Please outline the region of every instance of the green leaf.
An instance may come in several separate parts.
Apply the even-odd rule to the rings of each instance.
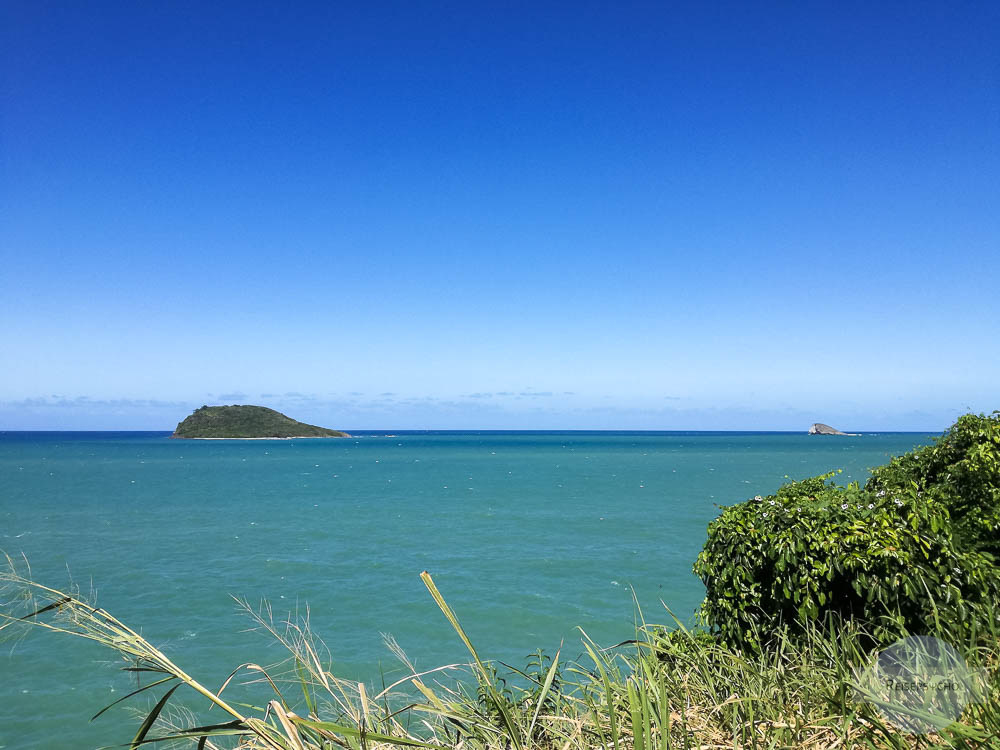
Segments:
[[[145,718],[131,743],[132,750],[140,746],[172,695],[181,685],[175,685],[166,692],[150,713]]]
[[[107,705],[91,718],[90,721],[93,721],[114,706],[124,701],[133,696],[164,683],[177,679],[175,676],[171,675],[144,686]]]
[[[442,745],[420,741],[411,738],[393,736],[364,730],[353,726],[324,721],[313,720],[295,716],[288,716],[289,720],[294,724],[331,733],[372,741],[381,742],[410,747],[429,748],[436,750],[449,750]]]

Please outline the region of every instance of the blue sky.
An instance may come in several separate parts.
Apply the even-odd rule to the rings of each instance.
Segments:
[[[0,429],[167,429],[201,403],[262,402],[306,421],[348,428],[508,428],[803,429],[818,419],[851,429],[942,429],[960,412],[1000,409],[1000,294],[1000,6],[995,3],[180,3],[10,3],[0,8]]]

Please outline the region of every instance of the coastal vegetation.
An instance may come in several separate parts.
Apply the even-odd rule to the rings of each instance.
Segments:
[[[347,433],[296,421],[273,409],[251,405],[206,406],[199,408],[177,425],[173,438],[207,439],[238,438],[262,438],[349,437]]]
[[[996,413],[991,417],[964,415],[934,444],[898,457],[874,471],[865,485],[834,486],[831,474],[786,484],[774,494],[727,507],[709,527],[708,539],[694,567],[707,589],[701,613],[706,624],[726,641],[755,646],[747,636],[757,625],[771,631],[824,619],[829,615],[866,624],[882,642],[909,632],[927,631],[936,616],[954,622],[956,627],[977,627],[976,605],[1000,601],[1000,422]]]
[[[338,679],[329,668],[328,650],[302,619],[276,620],[269,608],[242,604],[253,623],[283,646],[288,659],[279,665],[242,664],[218,689],[199,682],[130,626],[74,593],[49,588],[21,574],[11,559],[0,579],[0,635],[34,627],[95,640],[119,652],[140,682],[121,702],[148,699],[129,747],[165,740],[200,748],[268,748],[272,750],[371,749],[386,747],[467,748],[471,750],[669,750],[673,748],[1000,748],[1000,599],[996,596],[1000,487],[1000,415],[963,417],[933,445],[895,459],[875,470],[866,485],[835,486],[829,475],[786,484],[773,495],[753,498],[724,510],[712,526],[694,569],[707,585],[701,627],[691,629],[665,611],[666,624],[651,624],[636,602],[636,637],[604,649],[582,633],[582,658],[537,652],[522,669],[486,659],[428,572],[420,578],[469,655],[469,663],[418,672],[392,642],[388,643],[409,673],[391,684],[378,686]],[[905,731],[859,675],[897,637],[931,635],[954,647],[976,679],[968,684],[954,716],[926,731]],[[182,687],[199,701],[186,705],[218,710],[193,716],[171,708]],[[907,705],[901,709],[925,718],[926,707]]]

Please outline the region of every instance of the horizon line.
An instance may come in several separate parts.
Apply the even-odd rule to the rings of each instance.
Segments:
[[[352,434],[383,433],[401,434],[446,433],[611,433],[619,432],[638,433],[731,433],[755,434],[759,433],[782,434],[811,434],[806,430],[754,429],[713,429],[691,428],[653,429],[609,428],[521,428],[517,429],[503,428],[346,428],[342,431]],[[76,429],[70,430],[48,429],[8,429],[0,428],[0,434],[15,433],[58,433],[62,434],[85,433],[154,433],[173,434],[174,430],[110,429]],[[853,429],[842,435],[820,435],[816,437],[845,437],[891,433],[896,434],[916,434],[943,433],[945,429],[904,430],[894,429],[860,430]]]

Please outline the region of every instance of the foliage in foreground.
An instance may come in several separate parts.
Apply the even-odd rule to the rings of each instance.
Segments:
[[[1000,748],[1000,684],[994,676],[986,682],[977,702],[969,704],[960,720],[934,736],[902,734],[870,704],[859,700],[853,688],[856,670],[871,662],[870,633],[844,622],[812,623],[795,639],[780,637],[764,652],[746,653],[707,633],[639,624],[636,640],[603,650],[583,634],[584,658],[572,663],[538,654],[532,670],[517,670],[483,660],[428,573],[421,579],[470,653],[471,663],[418,672],[398,653],[410,674],[376,693],[364,684],[335,678],[324,655],[328,652],[301,621],[276,624],[267,612],[248,609],[258,624],[288,650],[287,663],[267,668],[249,662],[236,669],[272,690],[272,700],[257,708],[230,695],[248,686],[231,677],[219,690],[209,689],[127,625],[76,596],[35,584],[12,569],[0,575],[4,598],[0,604],[0,630],[30,625],[95,640],[118,651],[142,684],[123,701],[149,696],[132,748],[162,740],[188,747],[284,750],[374,750],[391,746],[496,750],[659,750],[730,747],[751,748]],[[1000,654],[998,629],[985,633],[980,641],[955,641],[956,633],[941,624],[934,634],[959,646],[970,666],[994,674]],[[181,713],[169,711],[176,691],[184,688],[225,713],[224,720],[180,722]],[[457,669],[465,670],[465,681],[455,679]],[[995,612],[981,619],[996,622]]]
[[[830,615],[863,623],[882,642],[905,632],[930,632],[937,617],[968,627],[967,637],[983,627],[980,605],[1000,601],[1000,416],[997,411],[991,416],[965,415],[931,446],[915,450],[875,470],[866,485],[833,486],[832,474],[783,485],[775,494],[730,506],[710,525],[707,541],[693,568],[707,587],[701,614],[703,621],[729,642],[750,646],[760,642],[749,634],[758,626],[768,630],[799,627]]]

